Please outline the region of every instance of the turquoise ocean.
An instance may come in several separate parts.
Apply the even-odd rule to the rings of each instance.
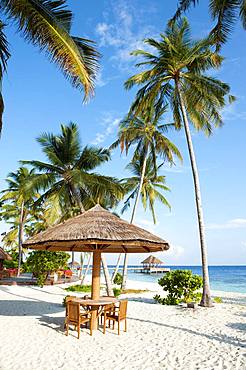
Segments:
[[[209,266],[209,270],[211,289],[216,290],[227,292],[246,293],[246,265],[242,266]],[[163,274],[151,274],[135,273],[129,270],[128,274],[128,278],[131,280],[150,282],[156,282]],[[202,271],[201,266],[168,266],[166,265],[162,267],[168,267],[172,270],[179,269],[184,269],[191,270],[193,273],[201,275]],[[141,267],[138,265],[131,265],[128,267]],[[108,266],[112,268],[115,266]]]

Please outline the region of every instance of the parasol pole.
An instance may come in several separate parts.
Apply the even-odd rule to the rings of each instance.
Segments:
[[[96,249],[93,253],[93,260],[92,279],[92,299],[97,301],[100,297],[100,277],[101,257],[101,251]],[[92,330],[96,330],[98,325],[97,324],[97,309],[96,307],[92,307],[92,315],[91,320]]]

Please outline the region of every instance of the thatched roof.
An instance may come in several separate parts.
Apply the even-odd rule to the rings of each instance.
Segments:
[[[12,257],[4,251],[4,249],[0,247],[0,259],[3,260],[12,260]]]
[[[145,230],[127,222],[114,215],[97,204],[96,206],[85,212],[62,223],[52,227],[40,233],[25,241],[23,246],[31,249],[40,250],[51,250],[55,251],[59,250],[68,251],[83,251],[87,252],[99,249],[104,253],[137,253],[161,251],[169,249],[168,243],[164,240],[150,233]]]
[[[163,262],[156,257],[152,255],[150,255],[150,256],[145,259],[145,260],[140,263],[144,264],[163,264]]]

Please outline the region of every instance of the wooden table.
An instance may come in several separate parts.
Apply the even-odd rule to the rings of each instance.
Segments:
[[[117,303],[118,301],[118,299],[113,297],[101,297],[97,300],[91,299],[85,299],[79,298],[73,299],[73,302],[79,303],[80,305],[84,307],[88,307],[94,314],[92,314],[92,316],[91,320],[93,321],[92,324],[92,328],[95,329],[93,328],[97,329],[98,327],[98,325],[97,320],[102,311],[104,306],[111,304]]]

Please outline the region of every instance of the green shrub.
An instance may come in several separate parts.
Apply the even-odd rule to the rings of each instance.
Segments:
[[[91,285],[73,285],[71,286],[70,286],[64,289],[67,291],[76,292],[83,292],[88,293],[86,292],[91,292]]]
[[[29,270],[33,272],[33,273],[37,278],[37,284],[42,288],[49,274],[63,268],[66,268],[68,259],[70,258],[69,254],[64,252],[39,251],[32,251],[26,261],[26,265],[27,265]]]
[[[121,289],[119,288],[113,288],[113,292],[115,297],[117,298],[121,293]]]
[[[223,301],[221,297],[213,297],[213,301],[216,303],[223,303]]]
[[[19,256],[18,252],[12,251],[7,253],[12,257],[12,260],[4,260],[3,263],[3,267],[8,268],[6,269],[11,268],[18,268],[18,256]]]
[[[167,298],[161,298],[159,294],[153,297],[158,303],[170,305],[176,305],[182,302],[197,302],[201,297],[201,293],[197,291],[202,287],[202,277],[198,275],[192,274],[192,271],[188,270],[176,270],[166,273],[162,278],[158,280],[158,284],[163,287],[164,291],[168,292]]]
[[[117,273],[115,277],[113,283],[114,281],[114,284],[118,285],[122,285],[123,281],[123,277],[121,273]]]

